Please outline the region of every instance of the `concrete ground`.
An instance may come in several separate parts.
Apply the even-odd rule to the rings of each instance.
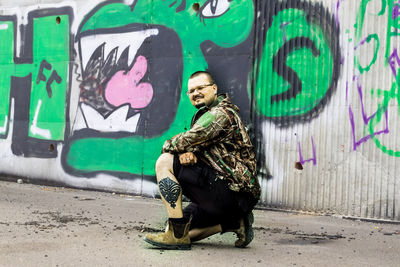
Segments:
[[[0,181],[0,266],[209,266],[376,266],[399,266],[400,258],[400,225],[363,222],[324,216],[317,216],[260,210],[255,210],[255,238],[247,249],[238,249],[233,246],[235,239],[233,234],[216,235],[203,241],[194,244],[191,251],[171,251],[156,249],[142,240],[145,233],[163,230],[166,216],[160,200],[109,193],[79,190],[60,187],[51,187]]]

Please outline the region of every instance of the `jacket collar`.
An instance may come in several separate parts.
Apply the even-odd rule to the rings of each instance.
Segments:
[[[227,98],[228,98],[228,95],[226,94],[218,94],[218,95],[215,101],[209,106],[205,106],[201,107],[198,111],[203,111],[211,109],[211,108],[216,106],[222,101]]]
[[[193,125],[198,118],[213,107],[217,106],[217,105],[225,99],[229,97],[228,96],[227,94],[219,94],[214,102],[209,106],[204,106],[198,109],[198,110],[195,114],[192,119],[191,126],[193,126]]]

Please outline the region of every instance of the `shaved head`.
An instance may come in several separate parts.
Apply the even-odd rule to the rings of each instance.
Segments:
[[[205,71],[197,71],[193,73],[189,78],[190,79],[194,78],[200,75],[204,75],[207,76],[208,80],[210,84],[214,84],[215,82],[212,76],[209,72]]]

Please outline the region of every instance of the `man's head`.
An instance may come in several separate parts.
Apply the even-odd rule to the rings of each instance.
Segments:
[[[217,96],[217,86],[212,78],[211,74],[205,71],[197,71],[190,76],[188,83],[188,89],[187,93],[193,106],[199,108],[205,105],[209,106],[216,100]]]

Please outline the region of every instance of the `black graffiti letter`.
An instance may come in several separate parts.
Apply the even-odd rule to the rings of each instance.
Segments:
[[[312,52],[314,57],[320,57],[320,52],[317,48],[314,42],[308,38],[304,37],[297,37],[288,41],[279,49],[278,53],[274,56],[273,61],[273,68],[278,74],[280,76],[291,84],[291,88],[286,91],[271,97],[271,103],[285,100],[289,100],[296,97],[302,90],[302,84],[296,72],[286,64],[287,57],[295,50],[303,48],[309,48]]]
[[[185,10],[186,8],[186,0],[182,0],[180,4],[176,9],[176,13],[178,13]]]
[[[60,84],[62,80],[60,76],[58,75],[56,71],[53,71],[50,77],[47,82],[46,86],[46,90],[50,99],[52,96],[52,90],[51,86],[54,81],[59,84]]]
[[[44,68],[48,70],[51,70],[52,67],[50,63],[49,63],[45,60],[43,59],[40,65],[39,73],[36,81],[36,84],[39,84],[40,81],[46,81],[47,79],[45,75],[44,77],[43,70]]]
[[[179,184],[167,177],[160,180],[159,185],[159,189],[161,194],[166,201],[170,204],[172,208],[176,208],[176,204],[175,204],[179,197],[181,193],[181,188]]]

